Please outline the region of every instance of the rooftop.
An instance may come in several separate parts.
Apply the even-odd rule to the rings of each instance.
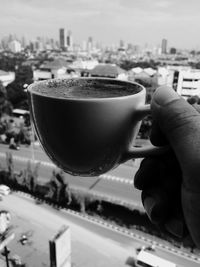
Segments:
[[[62,58],[58,58],[53,61],[50,61],[45,63],[40,66],[40,68],[53,69],[59,69],[64,67],[67,68],[69,64],[67,63],[65,59]]]
[[[120,74],[125,72],[124,70],[119,67],[115,65],[109,64],[99,64],[90,71],[91,76],[95,76],[108,77],[116,77]]]

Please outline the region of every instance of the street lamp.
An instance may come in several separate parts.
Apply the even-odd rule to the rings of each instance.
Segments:
[[[2,252],[2,255],[5,257],[6,261],[6,267],[9,267],[9,260],[8,256],[10,252],[10,250],[11,249],[7,248],[7,246],[4,247],[4,252]]]

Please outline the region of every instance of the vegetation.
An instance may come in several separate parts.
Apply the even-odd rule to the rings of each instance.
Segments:
[[[3,53],[0,53],[0,70],[9,71],[15,71],[17,66],[20,66],[26,58],[26,56],[24,54],[20,53],[15,53],[15,54],[11,52],[7,52]]]
[[[105,220],[113,224],[133,230],[139,230],[166,240],[174,244],[179,247],[184,246],[194,249],[194,244],[188,235],[184,240],[180,240],[172,236],[162,229],[152,224],[145,213],[132,206],[123,206],[116,203],[112,203],[101,197],[93,195],[87,191],[74,189],[69,186],[65,178],[65,174],[59,169],[53,169],[50,181],[46,183],[40,183],[38,179],[38,173],[40,165],[38,162],[32,166],[30,161],[28,161],[26,169],[19,172],[18,173],[14,172],[14,164],[11,152],[6,154],[7,162],[7,169],[0,169],[0,182],[5,184],[17,191],[22,191],[31,194],[36,199],[36,203],[40,204],[45,201],[53,205],[57,208],[65,208],[69,209],[98,218],[100,220]]]
[[[16,73],[15,80],[6,87],[7,91],[7,95],[8,99],[12,104],[15,108],[21,108],[27,110],[29,109],[27,98],[27,94],[25,91],[25,86],[31,84],[33,81],[33,72],[30,66],[20,66],[16,71]]]
[[[140,62],[129,60],[124,60],[120,62],[119,66],[123,69],[128,71],[132,69],[133,68],[139,67],[144,68],[151,68],[156,69],[159,64],[160,63],[153,61],[155,60],[143,61],[138,61]]]
[[[1,81],[0,82],[0,118],[4,115],[11,115],[12,113],[12,108],[13,108],[11,103],[8,99],[7,96],[7,92]]]

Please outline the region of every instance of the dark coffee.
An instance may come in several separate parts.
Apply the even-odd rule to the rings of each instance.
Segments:
[[[109,98],[125,96],[134,94],[138,93],[141,89],[135,85],[128,85],[123,83],[116,80],[116,83],[107,82],[106,84],[104,80],[100,81],[92,80],[72,80],[51,80],[44,83],[44,82],[34,89],[37,92],[43,95],[58,98],[77,98],[81,99],[90,98]]]

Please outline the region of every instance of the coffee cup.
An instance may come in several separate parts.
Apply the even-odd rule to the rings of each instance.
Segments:
[[[150,113],[150,106],[145,104],[146,91],[144,87],[137,83],[105,78],[75,78],[71,79],[55,79],[37,82],[30,85],[27,90],[31,116],[34,126],[36,134],[42,146],[50,158],[55,164],[66,172],[72,175],[85,176],[91,177],[103,174],[118,166],[128,160],[163,153],[163,148],[151,146],[140,148],[134,146],[136,137],[140,127],[141,121],[146,115]]]

